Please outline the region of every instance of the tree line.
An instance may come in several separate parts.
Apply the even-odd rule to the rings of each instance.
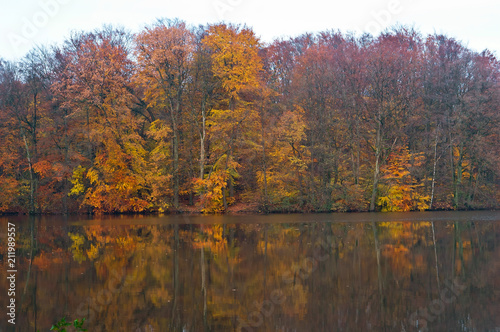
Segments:
[[[195,27],[178,20],[161,19],[136,34],[109,25],[91,32],[74,32],[60,45],[35,48],[18,62],[0,61],[0,212],[49,213],[113,213],[197,211],[208,213],[226,212],[234,206],[263,211],[393,211],[496,208],[500,202],[499,61],[487,50],[477,53],[451,37],[436,34],[425,37],[410,27],[397,27],[375,36],[330,31],[261,43],[250,27],[222,23]]]

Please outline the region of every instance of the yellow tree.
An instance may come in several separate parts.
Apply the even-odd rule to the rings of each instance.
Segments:
[[[136,83],[144,89],[144,98],[149,108],[154,110],[157,117],[169,125],[171,131],[172,157],[172,174],[173,204],[176,209],[179,205],[180,172],[179,167],[179,148],[181,133],[182,112],[185,106],[185,96],[190,76],[190,70],[193,60],[193,54],[195,45],[193,33],[187,28],[184,22],[162,20],[152,27],[146,29],[136,37],[136,47],[135,52],[137,59],[137,72],[135,76]]]
[[[212,50],[213,70],[214,76],[219,79],[225,91],[230,110],[234,110],[236,103],[242,99],[241,93],[250,88],[255,88],[259,86],[259,73],[262,69],[262,64],[261,59],[258,54],[260,44],[258,39],[250,28],[241,28],[237,26],[222,24],[209,26],[206,36],[202,42]]]
[[[424,210],[429,208],[428,203],[431,198],[423,193],[423,179],[417,179],[411,172],[411,168],[421,166],[425,159],[422,153],[410,153],[406,146],[397,149],[389,155],[387,164],[383,166],[381,170],[383,175],[381,179],[386,182],[382,187],[382,193],[378,199],[378,204],[383,211],[399,211]]]
[[[310,161],[310,152],[304,144],[306,139],[306,125],[303,114],[303,110],[300,107],[292,111],[286,111],[283,113],[275,127],[271,131],[267,149],[268,153],[268,157],[266,161],[266,174],[262,171],[257,172],[259,186],[266,186],[269,202],[272,205],[287,208],[297,207],[298,200],[303,193],[303,179],[306,175],[307,165]]]
[[[249,151],[255,143],[256,139],[253,134],[257,132],[259,116],[253,106],[253,95],[260,84],[259,79],[259,74],[262,69],[262,63],[258,53],[259,49],[259,40],[249,28],[222,24],[208,26],[207,34],[201,42],[211,51],[212,69],[215,78],[219,80],[222,87],[224,96],[219,108],[213,111],[208,121],[209,125],[209,136],[213,151],[212,170],[205,178],[197,181],[198,191],[210,190],[211,176],[215,176],[221,184],[211,186],[220,193],[212,197],[222,201],[223,210],[227,208],[228,204],[226,189],[229,188],[229,196],[233,197],[234,180],[238,176],[237,169],[239,165],[235,156],[236,149]]]

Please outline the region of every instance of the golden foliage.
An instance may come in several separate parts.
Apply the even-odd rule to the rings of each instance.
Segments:
[[[218,24],[209,26],[207,35],[202,42],[212,50],[213,70],[215,77],[221,80],[222,86],[229,94],[230,98],[237,99],[239,92],[246,88],[258,86],[258,74],[262,67],[261,59],[258,55],[259,41],[251,29],[246,28],[240,29],[239,27],[223,24]]]
[[[223,198],[224,192],[227,189],[228,181],[233,181],[240,175],[236,172],[239,165],[231,158],[225,154],[218,161],[214,166],[214,170],[203,179],[198,178],[194,180],[194,186],[195,190],[200,196],[200,205],[201,203],[203,213],[219,213],[224,212]],[[233,198],[227,197],[229,206],[233,202]]]
[[[382,169],[382,179],[387,183],[383,187],[384,194],[379,196],[378,203],[382,211],[398,211],[425,210],[429,208],[428,203],[430,196],[426,195],[422,192],[423,180],[417,180],[411,173],[409,168],[419,166],[424,162],[425,158],[422,153],[416,154],[411,154],[406,146],[405,146],[390,154],[387,164]]]
[[[264,181],[267,182],[268,199],[270,204],[294,204],[300,195],[302,183],[302,178],[306,176],[307,165],[310,160],[310,153],[304,144],[306,137],[305,131],[306,125],[303,116],[302,109],[298,108],[296,110],[284,112],[271,133],[272,142],[269,148],[268,161],[268,167],[265,180],[263,171],[257,171],[257,180],[260,188],[264,188]]]

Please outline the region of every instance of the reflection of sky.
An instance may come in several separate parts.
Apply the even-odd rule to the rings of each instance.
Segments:
[[[60,43],[73,30],[91,30],[107,23],[122,25],[136,32],[144,25],[153,22],[156,17],[179,18],[193,24],[201,24],[223,20],[246,24],[254,28],[255,32],[265,41],[271,41],[274,37],[285,36],[294,36],[304,32],[331,29],[360,32],[365,31],[375,33],[397,23],[413,25],[424,34],[436,32],[446,34],[461,40],[471,48],[477,50],[487,48],[498,52],[500,48],[500,40],[497,35],[500,30],[500,21],[496,18],[500,10],[500,1],[492,0],[480,0],[473,2],[462,0],[445,0],[441,1],[423,0],[360,0],[356,1],[322,0],[312,0],[301,2],[278,0],[193,0],[185,1],[163,0],[158,1],[152,0],[104,0],[35,0],[13,1],[1,0],[0,21],[0,56],[10,60],[20,57],[36,44]],[[38,23],[33,34],[26,26]],[[48,15],[44,14],[44,3]]]

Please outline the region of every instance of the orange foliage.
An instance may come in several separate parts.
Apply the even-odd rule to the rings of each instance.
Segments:
[[[386,181],[385,193],[379,197],[378,202],[383,211],[399,211],[424,210],[428,208],[427,202],[431,199],[429,196],[423,194],[421,189],[423,186],[423,180],[418,181],[411,173],[410,169],[421,165],[426,158],[421,154],[411,154],[406,146],[390,154],[387,164],[382,169],[383,174],[382,179]]]

